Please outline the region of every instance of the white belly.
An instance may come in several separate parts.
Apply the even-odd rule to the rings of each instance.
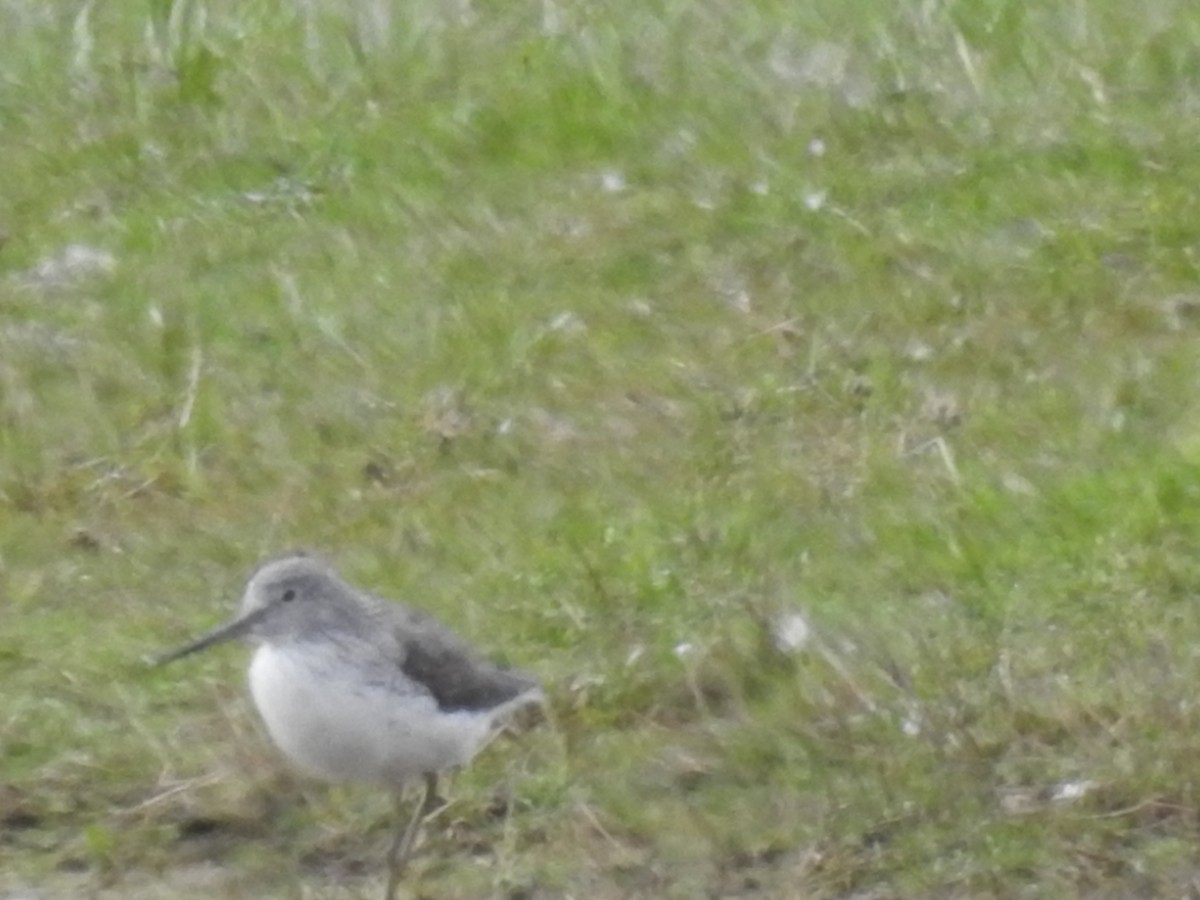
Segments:
[[[403,684],[387,686],[361,678],[348,660],[312,645],[260,645],[256,650],[249,673],[251,691],[258,710],[274,742],[293,763],[310,774],[333,781],[380,781],[396,786],[426,773],[466,764],[484,742],[491,728],[489,714],[463,711],[441,712],[432,697],[425,693],[405,693]]]

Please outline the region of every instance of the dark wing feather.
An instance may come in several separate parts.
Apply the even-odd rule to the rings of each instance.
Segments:
[[[400,667],[406,676],[425,685],[442,711],[487,711],[537,689],[539,684],[532,675],[519,670],[501,667],[481,656],[450,630],[425,613],[392,603],[387,603],[394,624],[393,633],[400,650]]]

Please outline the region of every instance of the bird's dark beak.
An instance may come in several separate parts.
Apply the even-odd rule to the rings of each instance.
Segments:
[[[160,666],[232,639],[244,636],[265,615],[269,608],[264,606],[238,617],[215,628],[198,638],[180,647],[152,659],[151,663],[156,666]]]

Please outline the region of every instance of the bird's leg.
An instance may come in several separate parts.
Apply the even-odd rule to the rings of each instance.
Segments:
[[[427,772],[424,776],[425,788],[424,795],[416,805],[406,827],[398,831],[389,849],[387,860],[389,872],[385,900],[394,900],[396,890],[414,844],[421,823],[432,810],[437,802],[437,774]],[[397,794],[397,804],[399,807],[402,795]]]
[[[438,795],[439,776],[435,773],[428,773],[424,776],[426,790],[422,801],[423,819],[427,819],[435,814],[440,812],[449,805],[449,801]]]

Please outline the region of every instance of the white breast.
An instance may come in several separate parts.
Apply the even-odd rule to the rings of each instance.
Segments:
[[[423,774],[465,764],[485,741],[491,728],[491,714],[465,711],[441,712],[430,694],[402,681],[389,685],[371,681],[346,658],[315,644],[262,645],[256,650],[249,673],[251,691],[258,710],[275,744],[300,768],[317,777],[337,781],[379,781],[397,786]]]

